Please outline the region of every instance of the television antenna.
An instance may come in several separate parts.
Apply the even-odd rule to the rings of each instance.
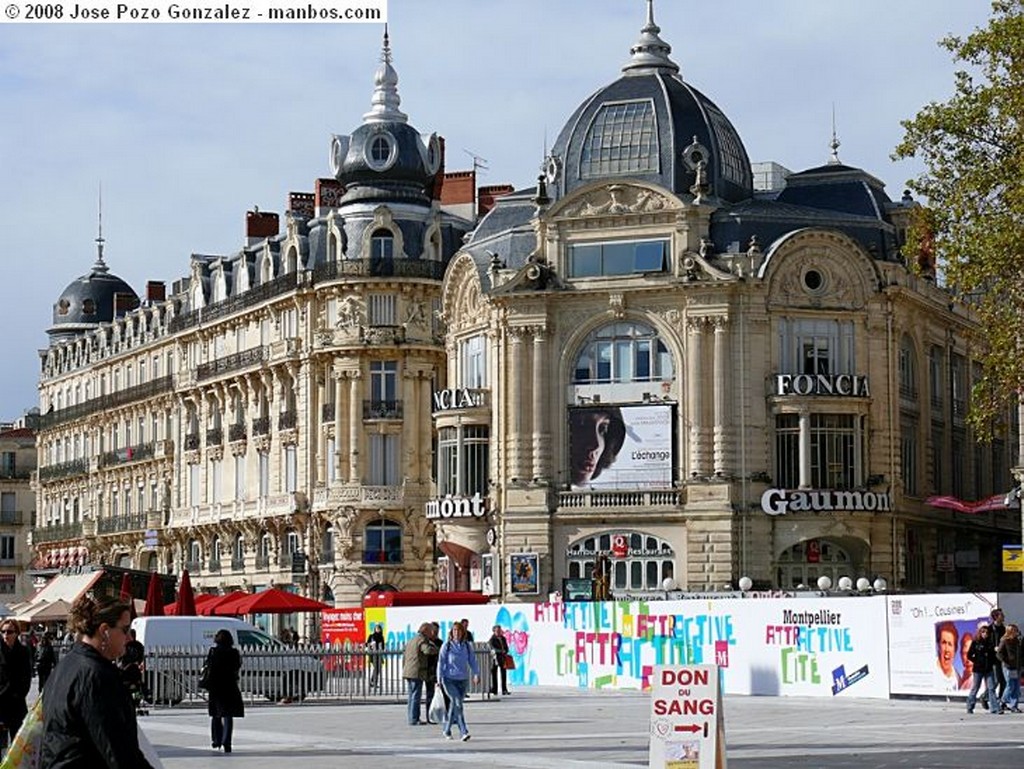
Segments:
[[[472,158],[474,175],[479,169],[484,171],[489,170],[488,160],[468,149],[464,148],[464,152]]]

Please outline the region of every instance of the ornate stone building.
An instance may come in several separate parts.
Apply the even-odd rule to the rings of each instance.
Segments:
[[[401,109],[387,35],[370,108],[352,134],[332,137],[330,153],[331,178],[317,180],[315,194],[292,194],[281,232],[276,214],[249,212],[246,245],[233,255],[192,255],[189,274],[166,292],[162,284],[151,284],[143,301],[108,269],[99,237],[99,256],[91,272],[70,284],[55,305],[50,347],[42,352],[38,493],[40,517],[34,536],[38,570],[46,572],[88,561],[175,573],[187,567],[198,589],[257,589],[272,583],[351,606],[374,584],[421,591],[433,588],[434,531],[422,515],[432,484],[430,395],[445,358],[438,318],[443,269],[473,223],[442,211],[443,149],[439,136],[417,133]]]
[[[646,23],[618,79],[587,98],[571,115],[551,151],[537,187],[502,197],[452,261],[445,276],[443,312],[447,327],[447,382],[434,406],[438,438],[438,495],[450,495],[447,517],[439,522],[443,580],[473,587],[527,599],[591,577],[617,595],[662,594],[665,589],[716,590],[740,584],[782,589],[876,578],[905,589],[1010,587],[1000,569],[999,548],[1020,538],[1019,512],[997,504],[973,516],[927,505],[933,494],[978,500],[1010,489],[1018,426],[1009,418],[992,444],[978,444],[964,420],[977,367],[972,359],[970,318],[936,283],[928,265],[915,273],[900,250],[914,201],[889,199],[877,178],[832,156],[825,165],[790,175],[779,189],[754,189],[750,161],[738,133],[716,104],[683,80],[648,6]]]

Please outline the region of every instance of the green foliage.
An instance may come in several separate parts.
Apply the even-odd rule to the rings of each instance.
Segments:
[[[975,386],[970,420],[981,435],[987,433],[1017,394],[1024,393],[1024,0],[994,0],[988,25],[963,38],[950,36],[941,43],[963,67],[955,73],[953,96],[947,102],[927,104],[913,119],[902,122],[906,134],[894,153],[894,158],[920,157],[927,170],[908,185],[928,201],[927,215],[918,218],[910,234],[910,247],[932,247],[939,270],[957,297],[972,304],[980,321],[984,377]]]

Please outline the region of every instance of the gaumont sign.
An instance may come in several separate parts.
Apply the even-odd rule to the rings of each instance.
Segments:
[[[822,374],[776,374],[776,383],[775,394],[779,396],[797,395],[802,396],[832,396],[855,397],[870,397],[868,376],[841,374],[830,375]]]
[[[442,498],[431,500],[426,503],[426,516],[427,520],[462,518],[474,518],[478,519],[483,517],[487,514],[486,503],[478,491],[473,497],[455,496],[447,496]]]
[[[766,514],[775,516],[789,513],[845,511],[850,512],[891,512],[891,498],[889,492],[881,493],[865,490],[791,490],[770,488],[764,492],[761,498],[761,508]]]

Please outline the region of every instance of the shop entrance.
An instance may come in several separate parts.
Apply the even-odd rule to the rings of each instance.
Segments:
[[[856,581],[857,577],[849,554],[846,549],[829,540],[816,538],[802,541],[785,550],[778,558],[778,584],[781,589],[816,588],[820,576],[829,576],[833,586],[837,586],[840,577],[846,576]]]

